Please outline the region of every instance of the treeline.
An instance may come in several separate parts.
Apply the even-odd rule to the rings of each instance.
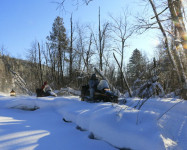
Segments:
[[[146,92],[143,90],[151,90],[146,86],[152,86],[149,84],[155,84],[152,90],[154,91],[154,95],[161,95],[173,92],[179,96],[181,93],[180,89],[182,89],[176,72],[173,68],[172,64],[165,48],[165,42],[161,43],[157,48],[157,52],[155,56],[156,57],[149,61],[145,54],[143,55],[141,51],[137,49],[134,50],[126,66],[124,64],[125,54],[127,50],[126,47],[128,37],[129,39],[134,33],[134,26],[128,24],[127,20],[120,18],[119,20],[112,18],[113,22],[107,22],[101,25],[100,16],[99,14],[99,19],[98,32],[94,32],[89,26],[81,26],[77,24],[75,29],[72,18],[70,20],[70,34],[69,37],[64,26],[63,18],[58,16],[54,21],[52,26],[52,30],[47,38],[46,43],[40,44],[36,40],[29,51],[28,59],[32,65],[30,72],[37,74],[33,83],[35,82],[40,85],[46,80],[56,88],[70,86],[79,90],[82,85],[87,83],[91,74],[94,73],[94,67],[101,70],[110,82],[114,86],[122,92],[125,93],[129,88],[132,96],[142,96],[140,92]],[[112,52],[117,55],[119,67],[113,57]],[[174,49],[170,52],[175,56],[175,51]],[[185,73],[187,72],[185,64],[183,64]],[[116,45],[113,44],[109,41],[115,41]],[[174,61],[179,61],[176,57]],[[139,94],[137,93],[137,89],[139,89]],[[140,88],[144,85],[144,89]],[[129,87],[126,86],[128,83]]]
[[[74,24],[72,16],[71,15],[70,22],[70,30],[68,35],[64,25],[63,18],[59,17],[55,18],[54,22],[52,26],[52,30],[46,38],[46,43],[39,43],[38,41],[34,41],[31,48],[28,51],[28,60],[34,65],[31,69],[32,72],[37,74],[36,82],[42,84],[46,79],[49,83],[53,83],[56,88],[59,88],[69,86],[79,89],[83,84],[87,84],[91,74],[94,73],[94,68],[100,69],[103,73],[113,85],[119,88],[123,92],[126,90],[120,71],[117,66],[112,54],[115,52],[117,57],[120,61],[120,68],[125,71],[126,66],[124,65],[127,41],[134,34],[133,25],[128,23],[128,18],[127,20],[128,13],[124,11],[124,16],[120,18],[115,18],[111,16],[111,22],[106,22],[102,24],[100,17],[100,10],[99,8],[98,26],[97,30],[92,29],[91,27],[86,25]],[[47,70],[42,69],[42,65],[46,66]],[[122,24],[118,25],[118,20]],[[44,76],[45,73],[48,76]]]
[[[28,60],[31,66],[29,72],[35,75],[30,85],[34,88],[33,89],[42,84],[46,80],[54,86],[52,87],[59,88],[69,86],[78,89],[89,80],[90,75],[94,72],[94,67],[101,70],[106,77],[107,77],[111,84],[124,93],[128,91],[129,96],[133,96],[148,97],[154,95],[158,95],[162,96],[167,93],[174,92],[178,95],[186,96],[187,86],[187,35],[185,21],[184,4],[180,1],[176,1],[170,0],[162,4],[148,0],[149,5],[152,10],[152,14],[144,12],[150,16],[141,15],[140,17],[136,17],[137,21],[136,24],[130,24],[132,19],[126,10],[119,18],[110,16],[110,21],[106,21],[103,23],[100,16],[100,8],[98,14],[98,27],[95,29],[88,25],[75,24],[73,21],[73,14],[70,19],[69,32],[67,32],[62,18],[58,16],[54,21],[52,28],[44,43],[40,43],[37,41],[33,42],[32,46],[28,51]],[[133,36],[137,36],[149,30],[154,30],[156,29],[161,33],[160,44],[157,48],[155,56],[156,57],[149,60],[138,50],[138,44],[127,64],[125,66],[126,52],[129,50],[127,46],[129,41]]]

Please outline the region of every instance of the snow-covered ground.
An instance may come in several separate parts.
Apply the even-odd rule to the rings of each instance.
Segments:
[[[72,96],[60,97],[51,97],[39,98],[28,96],[20,96],[12,97],[1,94],[0,97],[0,150],[24,150],[36,149],[41,150],[111,150],[123,148],[125,149],[144,150],[162,150],[166,149],[171,150],[183,150],[187,149],[187,101],[172,98],[162,99],[150,99],[138,110],[133,108],[139,101],[139,99],[127,99],[126,105],[121,105],[109,103],[91,103],[83,102],[77,97]],[[39,107],[40,108],[34,111],[22,110],[23,109],[31,109]]]

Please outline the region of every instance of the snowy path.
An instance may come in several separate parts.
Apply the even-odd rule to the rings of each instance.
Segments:
[[[17,109],[6,109],[2,108],[4,109],[0,109],[0,150],[17,150],[15,149],[24,150],[34,150],[32,149],[39,150],[73,150],[77,149],[82,150],[114,150],[115,148],[108,144],[102,141],[98,140],[93,140],[88,138],[90,132],[84,131],[80,131],[76,129],[76,125],[72,123],[67,123],[62,120],[62,116],[56,112],[52,108],[51,110],[47,109],[47,111],[43,110],[29,111],[25,111]]]

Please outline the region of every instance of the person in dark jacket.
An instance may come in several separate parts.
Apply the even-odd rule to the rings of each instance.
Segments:
[[[47,81],[45,81],[43,85],[42,84],[41,88],[37,88],[36,91],[37,97],[41,97],[46,96],[45,90],[46,84],[47,86]]]
[[[56,93],[53,92],[47,81],[45,81],[41,88],[41,92],[42,96],[57,96]]]
[[[90,96],[93,100],[94,96],[95,90],[97,90],[97,85],[99,84],[99,80],[97,79],[96,74],[92,74],[92,75],[89,81],[89,88],[90,92]]]
[[[45,81],[41,88],[45,93],[45,88],[47,85],[47,81]]]

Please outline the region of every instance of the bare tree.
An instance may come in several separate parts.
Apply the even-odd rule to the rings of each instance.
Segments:
[[[104,23],[102,29],[101,26],[100,9],[100,6],[99,9],[99,15],[98,20],[99,18],[98,33],[98,38],[94,33],[93,31],[93,36],[96,48],[98,52],[99,56],[99,68],[102,72],[103,70],[103,61],[104,53],[106,46],[107,33],[109,28],[109,24],[108,22]]]
[[[119,54],[121,58],[120,67],[123,68],[124,60],[125,48],[127,45],[127,40],[131,38],[135,30],[134,29],[132,24],[130,24],[129,15],[130,15],[128,11],[123,11],[123,16],[118,17],[120,18],[115,18],[112,16],[110,16],[112,20],[111,29],[115,35],[114,36],[114,40],[116,44],[116,46],[114,50]]]
[[[53,81],[56,81],[56,75],[55,68],[57,60],[55,56],[55,53],[51,48],[49,44],[50,43],[46,43],[47,47],[46,52],[47,50],[45,57],[46,55],[46,58],[49,62],[49,67],[51,68],[49,72],[51,73],[47,75],[49,76],[48,77]],[[49,57],[50,58],[47,57],[48,55]]]
[[[93,36],[93,35],[91,32],[87,43],[87,47],[86,51],[85,56],[83,56],[84,61],[87,73],[89,73],[91,69],[90,68],[90,62],[91,58],[93,55],[94,54],[92,50]]]
[[[79,58],[78,63],[78,67],[79,65],[78,69],[81,70],[85,71],[86,68],[86,72],[89,73],[90,71],[90,65],[91,57],[92,57],[94,53],[92,49],[93,37],[93,33],[87,30],[87,29],[91,27],[88,27],[88,28],[84,26],[80,26],[78,23],[77,28],[77,47],[76,52]]]
[[[123,70],[124,66],[124,60],[125,48],[127,45],[127,40],[131,38],[135,30],[134,31],[133,26],[134,25],[130,24],[129,15],[129,13],[126,8],[126,11],[123,11],[123,16],[118,17],[120,18],[115,18],[112,16],[110,16],[112,20],[111,27],[111,29],[114,34],[114,41],[116,46],[114,47],[114,51],[118,53],[119,54],[121,58],[120,65],[120,70],[124,71]],[[123,85],[123,74],[121,71],[121,85],[122,89],[124,88]]]
[[[32,69],[30,71],[33,73],[32,76],[33,74],[32,79],[33,81],[32,84],[35,88],[36,87],[39,85],[41,85],[40,71],[39,58],[40,60],[39,56],[40,54],[39,50],[40,52],[39,47],[40,47],[37,41],[34,41],[32,44],[31,48],[28,51],[28,56],[27,56],[30,63],[30,66],[28,66]]]
[[[77,36],[76,47],[76,51],[78,62],[78,70],[82,70],[83,67],[82,66],[83,62],[84,64],[83,57],[83,56],[85,52],[85,27],[83,26],[79,26],[81,25],[77,24]]]

